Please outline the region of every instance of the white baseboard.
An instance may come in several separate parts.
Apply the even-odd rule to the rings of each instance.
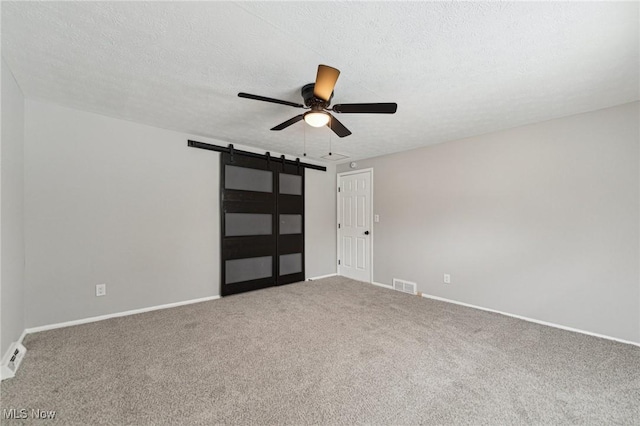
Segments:
[[[211,296],[207,297],[172,303],[137,309],[121,312],[86,318],[82,319],[47,325],[27,328],[23,334],[29,334],[49,330],[66,327],[100,321],[118,317],[126,316],[136,314],[158,310],[170,308],[219,299],[221,296]]]
[[[28,334],[26,328],[22,333],[17,341],[18,344],[22,344],[23,341],[26,335]]]
[[[609,340],[611,340],[640,347],[640,343],[625,340],[609,336],[578,329],[544,321],[539,320],[526,317],[479,306],[457,301],[436,296],[434,296],[422,293],[422,297],[472,308],[485,311],[499,314],[538,324],[560,329],[592,336]]]
[[[307,281],[312,281],[321,279],[326,278],[337,276],[337,274],[335,273],[331,274],[330,274],[319,276],[308,278],[307,277]]]
[[[390,285],[380,283],[372,281],[371,284],[375,285],[376,286],[384,288],[393,290],[393,287]]]

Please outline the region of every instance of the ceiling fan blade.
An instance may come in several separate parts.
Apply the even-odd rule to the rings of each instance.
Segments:
[[[343,124],[332,115],[330,113],[330,119],[327,125],[335,133],[340,137],[345,137],[352,134],[352,132],[347,129]]]
[[[338,113],[368,113],[389,114],[394,114],[397,110],[397,103],[360,103],[358,104],[337,104],[333,106],[332,110]]]
[[[241,92],[238,93],[238,97],[256,100],[285,105],[300,108],[304,108],[303,104],[299,104],[287,101],[272,98],[256,95]]]
[[[314,87],[314,96],[325,101],[329,102],[340,72],[338,69],[325,65],[319,65],[318,68],[317,75]]]
[[[300,115],[294,117],[272,128],[271,130],[276,131],[282,130],[294,124],[303,119],[304,114],[300,114]]]

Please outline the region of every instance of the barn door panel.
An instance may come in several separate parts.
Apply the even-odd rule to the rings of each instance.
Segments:
[[[223,296],[272,286],[304,281],[304,168],[258,158],[221,153],[221,292]]]

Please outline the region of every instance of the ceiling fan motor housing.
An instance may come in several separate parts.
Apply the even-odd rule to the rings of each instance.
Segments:
[[[328,101],[326,101],[319,99],[314,96],[314,91],[315,83],[309,83],[302,87],[301,92],[302,98],[303,96],[304,103],[307,107],[311,107],[317,105],[322,106],[320,107],[324,108],[328,107],[330,103],[333,96],[333,91]]]

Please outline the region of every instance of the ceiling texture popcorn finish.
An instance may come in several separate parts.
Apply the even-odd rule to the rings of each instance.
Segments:
[[[327,154],[330,136],[334,152],[357,158],[376,156],[639,100],[639,40],[638,3],[513,3],[396,3],[245,2],[2,2],[2,52],[26,97],[161,127],[301,157],[305,138],[309,157],[319,158]],[[241,91],[301,103],[300,91],[321,63],[331,64],[343,72],[335,88],[333,103],[374,102],[398,102],[396,115],[340,115],[343,125],[358,131],[346,139],[336,138],[327,127],[294,126],[286,132],[270,132],[270,127],[291,117],[291,108],[239,99],[236,94]]]

